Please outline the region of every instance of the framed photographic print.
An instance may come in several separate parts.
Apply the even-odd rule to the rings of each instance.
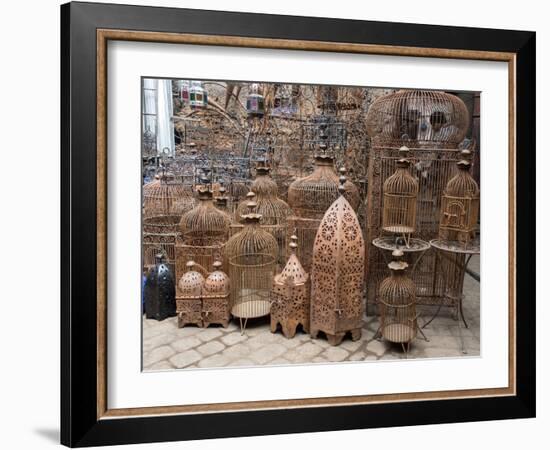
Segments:
[[[62,5],[62,381],[62,443],[71,447],[532,417],[535,413],[535,204],[535,33],[529,32],[85,3]]]

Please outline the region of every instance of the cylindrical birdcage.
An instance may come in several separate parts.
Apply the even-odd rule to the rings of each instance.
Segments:
[[[230,238],[224,248],[224,253],[229,269],[229,275],[231,282],[231,312],[234,317],[239,318],[241,330],[244,334],[248,319],[265,316],[270,313],[270,292],[278,254],[278,244],[274,237],[260,226],[261,215],[253,212],[257,204],[251,200],[248,204],[248,213],[243,216],[244,224],[243,229]]]
[[[387,178],[383,186],[383,202],[382,225],[382,231],[403,237],[407,246],[409,242],[411,234],[415,232],[416,226],[416,207],[418,191],[418,183],[414,177],[409,173],[409,160],[402,158],[397,161],[397,168],[394,174]]]
[[[277,262],[281,267],[285,262],[287,230],[287,223],[288,219],[293,213],[289,205],[277,196],[278,190],[277,185],[270,175],[270,169],[262,165],[256,168],[256,177],[251,186],[251,191],[255,196],[256,207],[255,212],[261,215],[260,224],[264,230],[269,232],[277,240],[278,246],[278,255]],[[240,203],[236,211],[236,220],[243,221],[240,218],[246,215],[250,198]]]
[[[300,243],[297,254],[306,271],[310,271],[313,246],[318,227],[326,211],[339,196],[338,186],[338,175],[334,167],[334,161],[332,157],[323,153],[327,146],[321,144],[321,153],[315,157],[315,167],[313,172],[307,176],[296,180],[289,185],[288,196],[289,205],[294,212],[293,216],[289,217],[287,234],[296,234]],[[344,187],[344,196],[355,211],[358,207],[360,202],[359,191],[353,183],[346,181]]]
[[[230,281],[228,275],[222,271],[222,265],[221,261],[215,261],[213,265],[213,271],[209,274],[204,283],[202,293],[202,306],[203,326],[206,327],[213,323],[221,324],[222,326],[227,327],[230,319],[230,307],[229,303],[230,289]]]
[[[383,233],[384,183],[396,170],[398,162],[403,156],[400,150],[404,145],[410,150],[406,159],[410,162],[408,170],[411,177],[417,181],[416,217],[413,236],[428,241],[438,237],[442,193],[448,181],[454,172],[456,163],[460,158],[459,147],[468,130],[469,120],[467,108],[460,98],[448,93],[417,90],[401,90],[378,98],[370,107],[367,116],[367,128],[371,141],[371,149],[369,153],[366,238],[369,244]],[[418,304],[456,306],[445,297],[445,279],[441,276],[443,269],[461,278],[461,270],[443,267],[446,263],[439,264],[433,252],[428,252],[416,266],[412,277],[415,285]],[[367,249],[367,300],[369,304],[376,305],[380,282],[387,274],[387,264],[381,251],[370,244]]]
[[[471,164],[467,158],[457,162],[458,172],[454,177],[450,179],[443,193],[441,207],[441,214],[439,228],[439,239],[447,241],[458,241],[463,244],[467,244],[475,239],[477,224],[479,213],[479,201],[480,195],[478,185],[469,172]],[[462,152],[462,156],[466,158],[470,157],[470,152],[466,150]]]
[[[223,247],[227,241],[231,218],[228,214],[216,208],[213,202],[212,193],[208,188],[199,189],[199,202],[196,207],[182,216],[178,226],[181,234],[178,238],[176,244],[176,277],[181,277],[187,261],[191,259],[204,268],[209,268],[217,260],[222,258],[223,252]]]
[[[404,254],[400,251],[394,251],[394,260],[389,263],[387,267],[391,270],[391,275],[383,280],[380,285],[379,296],[379,303],[380,325],[379,333],[386,341],[401,344],[404,350],[408,352],[411,340],[415,339],[417,333],[416,290],[413,281],[405,275],[405,271],[409,265],[404,261],[398,259]]]
[[[363,312],[363,294],[365,246],[359,221],[352,207],[345,197],[345,178],[342,174],[340,187],[341,195],[330,207],[324,215],[315,239],[311,275],[312,283],[310,330],[312,338],[317,337],[319,331],[324,331],[331,345],[339,345],[347,332],[351,332],[352,340],[358,340],[361,336]]]
[[[186,262],[186,271],[177,282],[176,289],[176,311],[178,319],[178,327],[182,327],[188,324],[195,324],[200,327],[203,327],[202,312],[202,292],[205,280],[203,275],[196,270],[195,264],[193,260]]]
[[[176,240],[179,233],[178,228],[178,224],[180,219],[180,215],[160,215],[146,218],[143,219],[143,232],[142,239],[143,243],[142,248],[143,253],[142,257],[143,268],[148,269],[155,265],[155,256],[159,253],[163,254],[166,264],[168,264],[173,273],[175,273],[175,250]]]
[[[156,175],[155,180],[143,186],[143,215],[144,219],[157,216],[176,215],[180,216],[194,207],[196,203],[193,197],[192,187],[175,180],[174,175],[168,172],[163,172]]]
[[[271,299],[272,303],[271,310],[271,332],[275,332],[279,324],[281,326],[283,334],[286,338],[291,338],[295,336],[297,327],[301,324],[304,332],[309,333],[310,313],[310,283],[309,276],[302,266],[296,254],[297,242],[297,236],[291,236],[290,251],[290,255],[284,269],[274,277]]]

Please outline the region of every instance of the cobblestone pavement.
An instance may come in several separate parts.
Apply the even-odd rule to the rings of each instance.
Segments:
[[[422,340],[420,336],[412,343],[408,355],[404,353],[400,346],[373,339],[378,326],[378,317],[365,317],[361,339],[353,343],[347,336],[339,346],[331,347],[323,336],[316,340],[299,331],[293,339],[286,339],[280,332],[270,333],[268,318],[249,321],[245,334],[241,335],[238,324],[233,320],[227,328],[212,325],[205,329],[189,326],[179,329],[175,317],[160,322],[143,318],[143,370],[164,370],[232,366],[285,365],[299,363],[320,363],[350,361],[424,358],[465,356],[462,352],[461,339],[468,356],[480,356],[479,283],[466,274],[464,284],[464,314],[469,325],[467,329],[455,319],[450,308],[442,308],[440,315],[423,330],[429,342]],[[419,321],[421,327],[436,310],[432,308],[418,307],[421,314]],[[479,273],[479,257],[473,257],[468,267]]]

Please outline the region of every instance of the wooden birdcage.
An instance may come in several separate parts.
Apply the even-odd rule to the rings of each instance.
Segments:
[[[231,282],[231,312],[233,316],[239,319],[242,333],[244,333],[248,319],[270,315],[270,292],[278,255],[278,245],[276,239],[260,225],[261,215],[254,212],[257,204],[251,200],[248,204],[248,213],[243,216],[244,224],[243,229],[230,238],[224,248],[224,255],[229,267],[229,275]]]
[[[293,216],[289,217],[287,234],[296,234],[300,243],[297,254],[306,271],[310,271],[311,266],[313,246],[318,227],[326,211],[340,196],[338,189],[338,175],[334,167],[334,161],[331,156],[324,154],[325,147],[321,144],[321,153],[315,157],[315,169],[310,175],[296,180],[289,185],[288,196],[289,205],[294,212]],[[355,211],[358,207],[360,202],[359,191],[353,183],[346,181],[344,187],[344,196]]]
[[[442,193],[448,181],[454,172],[456,163],[460,158],[459,146],[464,139],[469,125],[468,111],[464,103],[456,96],[448,93],[417,90],[402,90],[377,98],[370,107],[367,116],[367,129],[371,139],[371,149],[369,153],[367,204],[367,243],[367,302],[375,306],[380,283],[387,272],[387,264],[381,251],[369,244],[383,233],[384,183],[396,170],[398,162],[403,156],[400,150],[404,145],[410,150],[406,159],[410,162],[409,173],[418,183],[414,237],[427,241],[438,237]],[[463,276],[462,269],[455,267],[444,267],[448,262],[437,263],[434,252],[427,252],[416,266],[412,277],[415,285],[418,304],[456,306],[445,297],[446,283],[441,271],[449,272],[451,278]]]
[[[410,237],[415,231],[416,227],[416,207],[418,191],[418,183],[414,177],[409,173],[409,161],[403,158],[396,161],[397,168],[394,174],[387,178],[383,185],[383,202],[382,225],[382,231],[403,237],[407,246],[409,245]],[[402,147],[402,151],[408,151],[407,147]]]
[[[228,275],[222,271],[222,265],[221,261],[215,261],[213,265],[213,271],[209,274],[204,283],[202,291],[202,316],[203,326],[207,327],[211,324],[215,323],[220,324],[224,327],[227,327],[230,319],[230,281]]]
[[[204,268],[211,267],[215,261],[222,258],[224,245],[227,241],[231,218],[228,214],[216,208],[213,202],[212,192],[208,188],[199,189],[199,202],[196,207],[182,216],[179,225],[180,236],[178,236],[176,243],[176,278],[181,277],[187,261],[192,260]]]
[[[347,332],[351,332],[352,340],[358,340],[361,336],[363,312],[363,292],[365,247],[361,228],[356,213],[344,196],[345,190],[345,178],[342,174],[340,188],[341,195],[328,209],[322,220],[314,242],[313,258],[311,275],[312,283],[310,330],[312,338],[316,338],[319,331],[324,331],[331,345],[339,345]]]
[[[255,196],[256,207],[255,212],[261,215],[260,224],[264,230],[272,234],[278,244],[278,253],[277,262],[281,267],[285,262],[287,235],[287,221],[293,214],[292,210],[289,205],[277,196],[278,190],[277,185],[270,175],[270,169],[264,165],[260,165],[256,170],[256,176],[251,186],[251,191]],[[236,219],[239,221],[246,214],[250,198],[248,195],[246,200],[240,203],[236,211]]]
[[[471,165],[468,159],[463,159],[457,163],[458,172],[454,177],[450,179],[443,193],[441,204],[441,214],[439,228],[439,239],[446,241],[458,241],[464,244],[467,244],[475,239],[479,210],[480,193],[478,185],[469,172]],[[470,152],[466,150],[462,152],[462,156],[466,158],[470,156]]]
[[[202,292],[205,281],[204,276],[196,270],[195,262],[191,260],[186,263],[186,271],[179,280],[176,287],[176,311],[178,319],[178,327],[182,327],[188,324],[194,324],[200,327],[203,327],[202,308]]]
[[[271,332],[275,333],[279,324],[281,326],[283,334],[286,338],[291,338],[295,336],[297,327],[301,324],[304,332],[309,333],[310,313],[310,283],[309,276],[302,266],[296,254],[297,242],[297,236],[291,236],[290,251],[290,255],[284,269],[274,277],[271,295]]]
[[[416,289],[413,281],[405,274],[408,264],[399,258],[404,254],[400,251],[393,251],[394,260],[389,263],[387,267],[391,270],[391,275],[383,280],[380,285],[379,296],[379,304],[380,324],[379,333],[385,340],[402,345],[404,351],[408,352],[411,341],[415,339],[418,327],[417,323],[416,302]]]
[[[143,186],[143,215],[144,219],[152,217],[172,215],[181,215],[190,210],[194,207],[196,203],[193,197],[192,187],[175,180],[173,173],[163,172],[156,175],[155,180]]]

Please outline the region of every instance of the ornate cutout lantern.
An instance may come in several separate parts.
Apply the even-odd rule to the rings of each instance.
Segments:
[[[301,324],[305,333],[309,333],[310,313],[310,282],[308,274],[306,273],[296,255],[297,242],[297,236],[291,236],[290,251],[290,256],[282,272],[278,274],[274,277],[271,300],[272,300],[271,313],[271,332],[275,332],[280,323],[283,334],[286,338],[291,338],[295,336],[296,330],[299,324]]]
[[[176,290],[176,308],[178,320],[178,327],[182,327],[188,324],[195,324],[201,328],[203,324],[202,317],[202,304],[201,297],[203,288],[205,281],[204,276],[196,270],[194,261],[188,261],[186,265],[187,270],[183,275],[178,282]]]
[[[409,245],[410,237],[414,232],[416,228],[416,206],[418,190],[418,183],[409,171],[409,160],[402,158],[397,161],[397,168],[394,174],[387,178],[383,186],[383,202],[382,229],[384,232],[394,234],[403,237],[407,246]],[[402,147],[399,152],[405,154],[408,152],[408,147]]]
[[[203,326],[206,327],[213,323],[218,323],[227,328],[230,318],[230,307],[229,303],[230,289],[230,281],[228,276],[221,270],[222,266],[221,261],[215,261],[213,265],[214,270],[209,274],[204,283],[202,293],[202,308]]]
[[[278,244],[274,237],[260,226],[262,216],[254,211],[257,205],[251,200],[248,204],[248,213],[243,216],[244,224],[243,229],[229,239],[224,249],[224,253],[229,269],[229,275],[231,282],[231,312],[234,317],[239,318],[242,333],[244,333],[248,319],[260,317],[268,315],[270,311],[270,292],[278,254]]]
[[[186,262],[191,259],[203,267],[211,267],[214,262],[222,257],[224,244],[227,240],[231,219],[228,214],[218,209],[214,205],[211,191],[207,187],[199,188],[199,202],[196,207],[182,216],[178,226],[181,234],[176,243],[176,278],[181,277]]]
[[[149,271],[146,278],[144,288],[145,314],[147,319],[154,319],[160,321],[172,316],[176,315],[175,288],[173,273],[170,268],[164,261],[164,254],[156,254],[156,264]]]
[[[208,100],[207,91],[202,87],[202,82],[198,81],[191,81],[191,84],[189,88],[189,105],[194,109],[201,109],[206,107]]]
[[[324,331],[331,345],[339,345],[347,332],[351,332],[352,340],[358,340],[361,335],[363,308],[364,259],[365,249],[361,228],[356,214],[344,195],[346,178],[343,174],[340,178],[340,197],[332,204],[323,217],[314,241],[312,269],[311,321],[310,325],[312,338],[316,338],[319,331]]]
[[[441,208],[441,215],[439,229],[439,239],[447,241],[458,241],[464,244],[467,244],[475,239],[476,230],[479,213],[479,201],[480,195],[478,185],[469,172],[471,165],[469,160],[471,153],[467,150],[462,150],[461,155],[465,158],[457,163],[458,172],[454,177],[450,179],[442,195]]]
[[[186,80],[179,80],[179,84],[178,82],[179,88],[180,100],[185,104],[189,102],[189,82]]]
[[[246,106],[247,114],[251,117],[262,117],[265,112],[265,101],[264,96],[259,93],[259,85],[255,83],[251,85],[249,93],[246,100]]]
[[[404,274],[408,266],[407,262],[400,260],[404,253],[399,250],[395,250],[392,254],[395,259],[387,265],[392,274],[383,280],[380,285],[379,294],[380,334],[385,340],[402,345],[404,351],[408,352],[411,341],[415,339],[417,333],[416,290],[413,281]]]

